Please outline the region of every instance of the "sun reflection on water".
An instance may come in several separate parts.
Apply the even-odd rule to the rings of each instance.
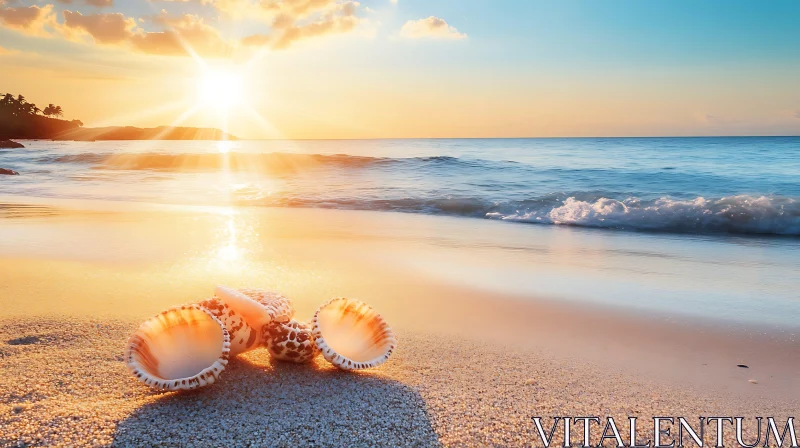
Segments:
[[[232,150],[236,148],[236,144],[235,143],[228,140],[222,140],[217,142],[216,143],[216,148],[219,153],[224,154],[230,153]]]

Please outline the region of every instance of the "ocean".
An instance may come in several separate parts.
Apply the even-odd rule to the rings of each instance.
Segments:
[[[800,236],[800,137],[736,138],[473,139],[433,140],[246,141],[226,142],[188,141],[123,141],[77,142],[26,141],[27,150],[0,150],[0,166],[22,172],[19,178],[0,178],[3,195],[214,205],[308,207],[388,211],[511,221],[530,224],[595,227],[619,230],[688,233],[752,234]]]
[[[25,150],[0,150],[0,167],[17,170],[21,176],[0,176],[0,222],[4,216],[2,203],[67,199],[225,207],[250,210],[263,207],[310,208],[373,211],[383,216],[408,216],[399,226],[378,218],[376,226],[357,230],[360,237],[404,235],[440,249],[394,261],[412,272],[433,273],[448,281],[509,293],[580,301],[751,324],[799,328],[800,299],[800,137],[737,137],[723,138],[448,139],[329,141],[114,141],[80,142],[24,141]],[[13,242],[9,224],[0,243],[0,253],[37,242]],[[68,244],[56,238],[51,244]]]

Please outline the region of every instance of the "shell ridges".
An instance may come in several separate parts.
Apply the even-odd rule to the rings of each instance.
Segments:
[[[316,344],[325,359],[338,368],[345,370],[356,370],[376,367],[386,362],[396,348],[397,340],[392,330],[383,318],[369,306],[360,301],[344,298],[334,298],[321,306],[316,312],[312,321],[312,333]],[[350,359],[355,357],[352,352],[349,357],[342,353],[337,352],[334,346],[338,346],[340,352],[347,343],[360,343],[363,349],[366,336],[371,343],[369,350],[375,355],[368,359],[360,360]],[[334,334],[333,329],[343,332],[345,336],[338,336]],[[339,328],[335,327],[340,321],[343,326]],[[333,321],[323,323],[325,319]],[[327,318],[322,313],[329,313]]]
[[[198,305],[183,305],[168,309],[141,324],[134,334],[130,338],[126,346],[125,355],[126,364],[131,373],[140,381],[149,386],[157,389],[172,390],[188,390],[206,386],[214,383],[227,365],[230,354],[230,336],[223,323],[208,310]],[[200,371],[188,376],[176,378],[165,378],[159,375],[159,365],[160,361],[150,345],[155,342],[154,336],[164,336],[170,330],[181,327],[186,327],[190,330],[199,331],[203,322],[212,323],[211,328],[216,324],[220,328],[221,340],[218,353],[216,346],[208,348],[209,352],[215,355],[216,359]]]

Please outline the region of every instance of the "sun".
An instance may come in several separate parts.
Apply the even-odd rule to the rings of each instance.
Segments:
[[[227,110],[235,106],[243,104],[245,99],[244,90],[245,79],[241,74],[232,70],[220,69],[207,69],[201,75],[198,80],[196,93],[198,102],[201,106],[210,107],[219,110]]]

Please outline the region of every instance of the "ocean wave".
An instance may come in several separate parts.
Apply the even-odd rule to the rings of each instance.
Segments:
[[[619,200],[602,197],[595,200],[580,200],[570,196],[559,206],[534,209],[517,209],[512,212],[494,211],[487,213],[487,217],[512,221],[592,227],[687,233],[712,233],[800,235],[800,202],[795,198],[740,195],[713,199],[700,197],[690,200],[679,200],[664,197],[646,202],[635,197]]]
[[[594,193],[582,193],[563,198],[563,194],[548,195],[521,201],[489,201],[477,198],[379,199],[359,199],[263,198],[250,196],[251,201],[243,198],[239,205],[255,205],[389,211],[484,218],[527,223],[659,232],[704,234],[711,233],[779,235],[800,236],[800,200],[786,197],[741,195],[712,199],[700,197],[690,200],[681,200],[664,197],[653,200],[630,198],[620,200],[599,196]]]
[[[355,168],[387,164],[410,163],[437,164],[480,163],[484,161],[470,161],[448,156],[398,158],[359,156],[340,154],[334,154],[266,153],[229,152],[231,153],[184,153],[180,154],[154,153],[86,153],[41,157],[36,161],[47,163],[71,163],[92,165],[96,168],[124,170],[198,171],[249,171],[270,173],[294,172],[312,168],[329,166]]]

